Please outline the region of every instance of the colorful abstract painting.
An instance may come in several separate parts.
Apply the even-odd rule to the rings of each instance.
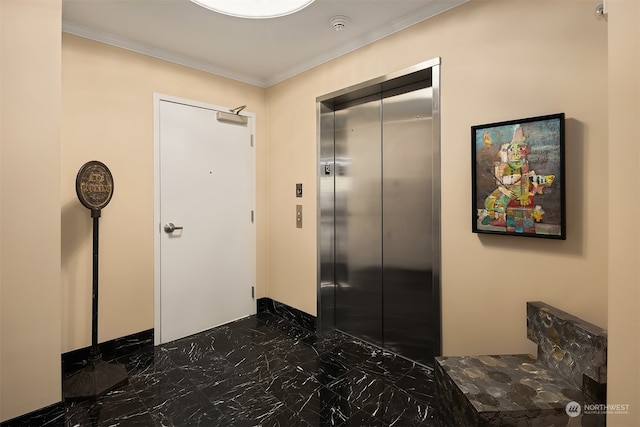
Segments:
[[[475,126],[471,127],[472,151],[472,232],[483,233],[565,239],[564,130],[564,113]]]

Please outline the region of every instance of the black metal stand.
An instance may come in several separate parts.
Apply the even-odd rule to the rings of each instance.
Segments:
[[[96,398],[128,380],[128,374],[123,364],[112,364],[104,362],[98,343],[98,250],[99,220],[101,212],[99,209],[91,209],[91,215],[93,222],[93,278],[92,301],[92,343],[87,364],[83,370],[63,381],[63,393],[64,399],[83,399]]]

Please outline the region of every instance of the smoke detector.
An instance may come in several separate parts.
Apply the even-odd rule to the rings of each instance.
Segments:
[[[332,17],[329,21],[330,25],[337,31],[341,31],[346,27],[349,22],[350,21],[348,17],[340,15]]]

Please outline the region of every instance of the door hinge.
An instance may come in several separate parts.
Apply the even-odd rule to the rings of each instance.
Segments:
[[[255,288],[253,285],[251,288],[251,298],[254,299],[255,299]]]
[[[251,222],[253,225],[254,221],[254,212],[252,209],[251,214]]]
[[[252,133],[250,140],[250,146],[253,147],[254,147],[254,136]]]

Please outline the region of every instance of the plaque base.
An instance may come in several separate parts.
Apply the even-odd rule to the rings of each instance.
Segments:
[[[99,358],[95,360],[90,360],[85,368],[67,379],[63,383],[63,397],[66,400],[81,399],[94,399],[104,394],[119,385],[125,383],[128,379],[128,374],[123,364],[109,364]]]

